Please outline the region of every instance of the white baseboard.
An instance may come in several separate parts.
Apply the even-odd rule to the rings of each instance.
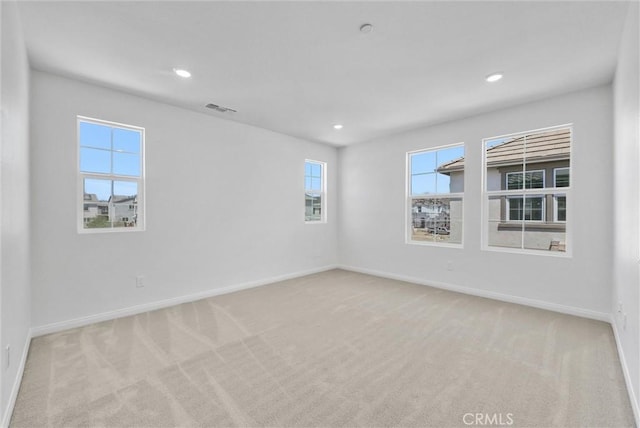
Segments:
[[[537,308],[601,321],[610,322],[610,314],[569,306],[516,296],[489,291],[436,281],[427,280],[420,278],[363,268],[341,265],[337,268],[372,275],[390,279],[403,281],[461,293],[486,298],[533,307]]]
[[[629,372],[624,352],[622,347],[619,333],[614,314],[610,316],[610,321],[614,335],[615,340],[625,382],[634,416],[636,426],[640,428],[640,410]]]
[[[5,428],[9,427],[15,405],[23,376],[27,358],[33,334],[31,329],[29,329],[26,338],[25,343],[14,383],[11,390],[7,406],[3,413],[0,427]]]
[[[419,278],[363,268],[340,265],[329,265],[323,267],[234,285],[218,289],[214,289],[199,293],[153,302],[94,315],[41,326],[30,329],[23,352],[17,374],[8,404],[3,416],[1,428],[5,428],[9,425],[19,390],[32,337],[43,335],[90,324],[145,312],[175,305],[242,290],[338,268],[340,269],[429,286],[436,288],[533,307],[607,322],[611,324],[636,425],[640,427],[640,411],[621,344],[616,322],[613,315],[579,308],[482,290],[446,283],[426,280]]]
[[[33,337],[35,337],[66,330],[91,324],[146,312],[176,305],[195,301],[210,297],[216,296],[265,285],[277,282],[300,277],[329,270],[336,269],[338,265],[328,265],[322,267],[248,282],[233,285],[221,288],[211,289],[206,291],[148,303],[101,313],[84,317],[67,320],[35,327],[31,330]]]

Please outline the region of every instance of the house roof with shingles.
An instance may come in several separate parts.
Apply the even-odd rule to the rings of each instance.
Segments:
[[[487,165],[494,167],[522,164],[526,144],[526,159],[527,163],[534,163],[570,159],[570,150],[571,132],[569,128],[550,131],[520,136],[492,147],[486,150]],[[464,157],[463,157],[438,166],[437,171],[446,174],[451,172],[464,170]]]
[[[127,196],[129,195],[113,195],[109,198],[109,202],[118,203],[129,202],[133,201],[134,202],[136,201],[137,195]]]

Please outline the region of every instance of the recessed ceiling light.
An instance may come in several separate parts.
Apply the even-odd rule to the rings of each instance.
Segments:
[[[343,125],[341,124],[336,124],[332,127],[334,127],[334,129],[339,130],[343,128]]]
[[[184,78],[188,78],[191,77],[191,73],[185,69],[175,68],[173,70],[175,74],[179,76]]]
[[[367,34],[372,32],[373,28],[373,25],[369,23],[366,23],[360,26],[360,32]]]
[[[503,78],[503,74],[501,73],[492,73],[486,77],[486,81],[489,82],[495,82]]]

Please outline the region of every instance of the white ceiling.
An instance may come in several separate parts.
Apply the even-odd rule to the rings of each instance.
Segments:
[[[77,78],[209,114],[324,143],[346,145],[408,129],[453,119],[612,81],[618,45],[628,3],[607,1],[415,2],[216,2],[212,1],[78,2],[20,2],[27,47],[33,68]],[[238,113],[218,113],[203,107],[210,102],[235,109]],[[497,70],[505,72],[504,80],[489,85],[483,77]],[[175,76],[171,70],[177,66],[186,68],[194,74],[188,81]],[[364,35],[358,31],[363,22],[374,24],[373,32]],[[337,122],[345,125],[339,132],[331,126]]]

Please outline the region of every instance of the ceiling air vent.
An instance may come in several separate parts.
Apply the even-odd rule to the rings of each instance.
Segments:
[[[237,111],[233,109],[221,106],[215,104],[209,103],[204,107],[215,110],[222,113],[230,112],[232,113],[236,113]]]

